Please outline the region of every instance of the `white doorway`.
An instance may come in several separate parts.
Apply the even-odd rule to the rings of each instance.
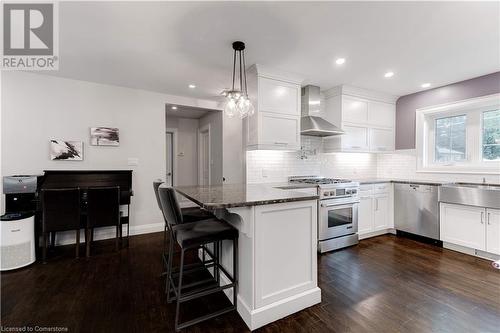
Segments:
[[[166,134],[166,185],[170,187],[176,185],[176,171],[177,173],[176,166],[177,164],[176,161],[177,152],[176,154],[177,138],[177,129],[168,129],[167,127]]]
[[[198,181],[199,185],[211,185],[211,146],[210,141],[211,137],[210,128],[210,123],[198,129]]]

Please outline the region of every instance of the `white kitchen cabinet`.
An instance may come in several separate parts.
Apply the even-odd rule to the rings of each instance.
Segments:
[[[440,208],[440,237],[442,241],[478,250],[486,251],[486,239],[485,216],[486,213],[485,208],[461,205],[441,203]]]
[[[370,151],[375,152],[393,151],[395,143],[394,138],[394,129],[369,128],[369,141]]]
[[[296,116],[300,116],[300,107],[301,89],[300,85],[295,84],[283,81],[265,78],[261,77],[258,81],[258,106],[260,111],[270,112]]]
[[[362,234],[374,231],[373,219],[374,213],[373,204],[373,200],[371,196],[360,196],[360,202],[358,206],[358,234]]]
[[[490,209],[486,209],[487,219],[487,224],[486,247],[486,251],[490,253],[494,253],[495,254],[500,255],[500,210],[494,209]]]
[[[395,146],[395,97],[354,87],[343,86],[339,86],[325,92],[325,109],[323,115],[325,119],[340,127],[345,131],[344,135],[333,137],[325,137],[323,140],[323,148],[325,152],[380,152],[393,151]]]
[[[375,184],[365,184],[360,186],[359,194],[360,200],[358,207],[358,233],[360,238],[364,238],[379,235],[385,233],[390,229],[393,228],[393,207],[392,203],[393,195],[392,187],[391,183],[379,183]]]
[[[362,124],[368,122],[368,102],[363,100],[358,99],[349,97],[342,97],[342,120],[345,122],[357,123]]]
[[[255,114],[244,119],[243,126],[245,142],[247,150],[256,150],[260,149],[273,150],[300,150],[301,85],[300,87],[301,80],[291,75],[258,65],[254,65],[247,71],[248,86],[248,90],[250,98],[255,109]]]
[[[262,112],[258,115],[261,117],[261,137],[260,141],[262,145],[276,146],[280,147],[293,149],[298,146],[300,146],[300,118],[294,116],[284,115],[266,112]]]
[[[374,203],[374,230],[376,231],[386,229],[388,228],[390,223],[389,220],[389,195],[377,195],[373,197]]]
[[[344,151],[364,151],[368,150],[369,143],[368,132],[368,128],[359,126],[350,126],[344,125],[343,129],[345,133],[341,138],[342,141],[341,144]]]
[[[374,126],[378,126],[382,127],[393,128],[395,123],[395,105],[393,104],[375,101],[370,101],[368,105],[368,123]]]

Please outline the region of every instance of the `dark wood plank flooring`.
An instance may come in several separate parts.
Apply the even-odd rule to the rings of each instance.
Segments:
[[[407,239],[386,235],[362,241],[358,246],[318,256],[319,284],[322,290],[322,303],[259,329],[262,332],[500,332],[500,272],[493,269],[487,261]],[[172,332],[175,306],[167,304],[160,275],[162,269],[160,257],[162,234],[131,236],[129,248],[117,253],[113,251],[113,241],[100,242],[92,258],[72,259],[72,247],[63,247],[55,252],[47,265],[35,264],[29,268],[1,274],[1,323],[3,327],[24,326],[67,327],[69,332]],[[247,332],[245,324],[235,312],[186,329],[185,332]],[[222,295],[216,295],[214,300],[188,305],[190,314],[204,311],[206,306],[216,306],[228,301]]]

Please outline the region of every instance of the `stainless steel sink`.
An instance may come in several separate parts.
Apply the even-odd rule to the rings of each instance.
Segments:
[[[463,183],[457,183],[444,184],[439,187],[439,201],[449,203],[468,205],[493,208],[500,209],[500,184]]]

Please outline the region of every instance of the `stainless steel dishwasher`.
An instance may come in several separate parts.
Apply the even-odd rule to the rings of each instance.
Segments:
[[[438,240],[440,239],[439,234],[438,192],[438,186],[433,185],[415,184],[403,184],[395,183],[395,226],[396,230],[405,232]]]

